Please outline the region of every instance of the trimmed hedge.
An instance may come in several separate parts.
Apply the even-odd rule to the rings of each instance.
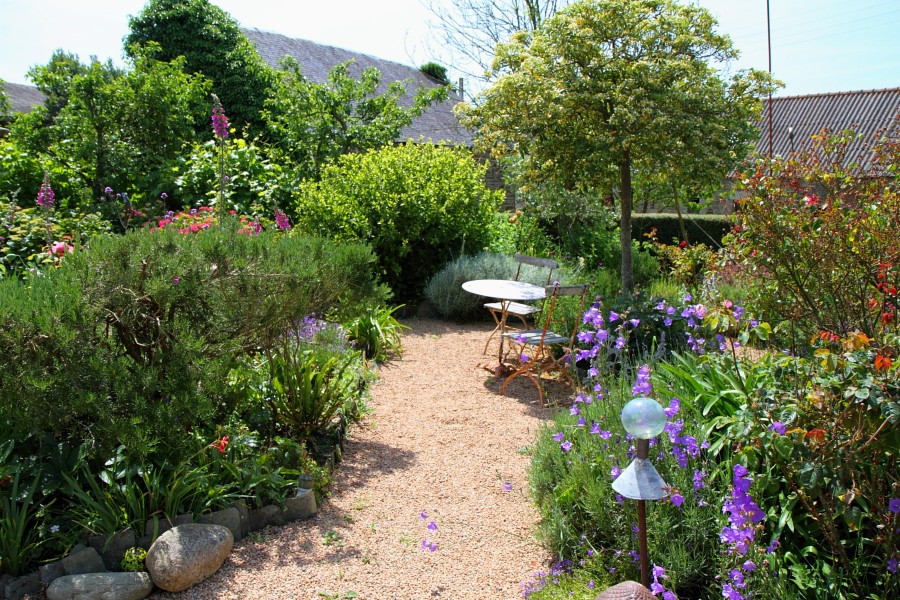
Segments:
[[[731,217],[727,215],[714,215],[684,214],[683,218],[689,241],[693,244],[700,243],[717,248],[722,246],[722,237],[732,229]],[[661,243],[670,244],[681,240],[681,232],[677,215],[668,213],[647,213],[632,215],[632,239],[643,241],[648,238],[643,237],[655,227],[657,231],[657,238]]]

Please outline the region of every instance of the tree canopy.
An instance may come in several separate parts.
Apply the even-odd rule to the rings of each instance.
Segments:
[[[180,56],[185,56],[185,68],[188,73],[201,73],[212,81],[212,90],[221,100],[233,125],[239,129],[250,124],[252,133],[257,133],[263,129],[260,113],[270,92],[274,77],[272,70],[259,55],[253,45],[242,33],[236,20],[223,10],[206,0],[149,0],[139,15],[129,20],[130,33],[125,38],[126,49],[133,45],[144,46],[150,42],[158,43],[161,49],[155,58],[169,62]],[[204,122],[201,129],[208,132],[208,123]]]
[[[493,68],[498,80],[476,99],[476,105],[462,106],[463,123],[478,129],[476,144],[498,156],[518,156],[522,159],[521,181],[554,181],[569,189],[617,190],[621,207],[622,285],[624,291],[633,290],[631,247],[632,180],[636,175],[678,170],[680,178],[722,178],[734,162],[744,157],[755,134],[751,124],[760,109],[759,96],[768,91],[771,79],[759,71],[740,72],[726,82],[710,63],[738,57],[728,37],[715,32],[716,21],[706,9],[669,0],[581,0],[558,12],[534,32],[517,32],[509,42],[498,46]]]

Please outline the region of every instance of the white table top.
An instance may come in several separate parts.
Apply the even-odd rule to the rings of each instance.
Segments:
[[[463,283],[462,288],[466,291],[481,296],[503,300],[530,301],[545,298],[545,291],[544,287],[520,281],[486,279],[488,280],[474,280]]]

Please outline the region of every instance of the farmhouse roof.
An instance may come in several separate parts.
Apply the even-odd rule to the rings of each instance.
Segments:
[[[377,68],[381,74],[381,83],[377,93],[385,92],[389,83],[398,81],[407,82],[407,94],[400,103],[411,107],[415,90],[422,87],[435,88],[441,84],[413,67],[367,55],[302,39],[290,38],[280,34],[245,28],[241,31],[256,47],[258,53],[270,66],[277,67],[280,60],[287,55],[294,57],[301,65],[303,75],[315,83],[325,83],[330,69],[336,65],[350,60],[354,61],[349,70],[352,77],[359,77],[363,70],[370,67]],[[458,95],[451,94],[446,101],[433,105],[401,132],[400,140],[425,138],[437,142],[442,141],[454,144],[472,145],[472,134],[463,128],[453,114],[453,106],[461,100]]]
[[[45,96],[36,87],[28,85],[5,82],[2,85],[10,101],[13,113],[24,112],[30,112],[34,105],[44,104]]]
[[[881,89],[773,98],[765,101],[756,150],[762,156],[770,156],[769,136],[770,110],[771,114],[771,155],[786,157],[793,152],[807,150],[811,145],[811,137],[825,130],[835,133],[850,129],[860,134],[848,149],[846,161],[856,162],[867,172],[872,165],[872,145],[877,133],[891,125],[900,115],[900,88]]]

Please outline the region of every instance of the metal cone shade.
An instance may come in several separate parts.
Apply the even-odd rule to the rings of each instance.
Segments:
[[[648,459],[637,458],[620,474],[612,484],[612,488],[618,493],[627,498],[638,500],[658,500],[667,497],[667,485]]]

